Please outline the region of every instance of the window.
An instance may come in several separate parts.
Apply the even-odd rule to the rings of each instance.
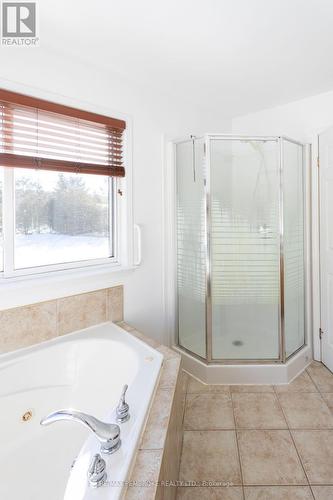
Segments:
[[[117,261],[117,217],[118,179],[125,176],[123,161],[123,137],[125,122],[115,119],[0,90],[0,270],[4,277]]]

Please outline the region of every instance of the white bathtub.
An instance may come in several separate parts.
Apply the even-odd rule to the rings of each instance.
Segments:
[[[112,323],[105,323],[22,350],[0,356],[0,500],[114,500],[123,497],[140,436],[157,381],[162,361],[162,355]],[[126,382],[129,386],[126,398],[130,406],[130,420],[121,425],[121,448],[112,455],[102,455],[107,464],[108,483],[97,489],[90,488],[87,483],[87,471],[92,456],[99,451],[99,443],[89,430],[74,421],[60,421],[46,427],[40,425],[40,419],[49,413],[62,408],[74,408],[91,414],[104,421],[114,421],[114,410],[118,402],[122,387]],[[21,417],[29,410],[33,417],[25,421]]]

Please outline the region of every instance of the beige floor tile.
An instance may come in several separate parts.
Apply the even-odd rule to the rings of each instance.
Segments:
[[[333,430],[314,430],[310,431],[294,430],[292,433],[305,470],[307,474],[310,484],[333,484]]]
[[[226,485],[241,485],[241,480],[236,438],[234,431],[184,431],[183,449],[180,470],[180,481],[194,481],[198,483],[209,481],[219,482],[221,486]]]
[[[314,367],[318,367],[323,366],[323,363],[319,362],[321,361],[312,360],[311,364],[306,368],[307,371],[310,367],[311,365],[312,369]]]
[[[321,363],[317,362],[313,362],[307,369],[307,371],[315,384],[321,392],[333,392],[333,374]]]
[[[333,416],[325,402],[319,393],[284,393],[279,395],[279,399],[283,410],[290,428],[295,429],[333,429]]]
[[[333,411],[333,393],[321,393],[329,408]]]
[[[243,495],[241,487],[180,487],[177,491],[177,500],[243,500]]]
[[[333,486],[313,486],[312,489],[314,496],[315,500],[333,500]]]
[[[236,425],[237,428],[252,429],[283,429],[287,428],[287,425],[276,396],[272,393],[234,393],[232,396]]]
[[[310,377],[306,371],[301,374],[289,384],[278,385],[274,386],[276,392],[280,393],[291,392],[291,393],[298,392],[308,392],[312,393],[313,392],[317,392],[317,388],[313,383]]]
[[[234,429],[234,421],[231,398],[229,394],[218,394],[205,393],[201,394],[187,394],[185,414],[184,425],[185,430],[202,430],[225,429]]]
[[[237,432],[243,475],[244,484],[249,485],[302,485],[307,484],[305,476],[292,440],[289,431],[285,430],[242,430]]]
[[[231,385],[230,387],[231,393],[260,393],[265,392],[263,393],[270,392],[274,392],[273,387],[272,385]]]
[[[306,486],[268,486],[264,487],[246,487],[244,491],[245,495],[245,500],[313,500],[310,488]]]
[[[202,393],[206,393],[210,392],[213,393],[218,393],[229,394],[230,390],[228,385],[211,385],[205,384],[192,377],[189,377],[187,392],[190,394]]]

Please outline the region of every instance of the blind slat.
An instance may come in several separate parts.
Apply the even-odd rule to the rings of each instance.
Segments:
[[[55,137],[49,136],[38,136],[38,141],[36,141],[36,137],[32,134],[31,135],[27,134],[15,133],[15,147],[32,147],[36,150],[38,147],[51,149],[72,151],[76,144],[75,141],[69,141],[59,140]],[[80,150],[83,154],[87,153],[95,154],[98,156],[107,156],[122,157],[122,153],[121,148],[110,147],[106,144],[102,146],[98,146],[85,142],[84,145],[80,145]],[[5,144],[12,140],[12,135],[4,131],[3,136]],[[1,128],[0,133],[1,135]]]
[[[3,153],[0,153],[0,166],[5,154],[11,154],[14,156],[25,156],[34,158],[47,159],[56,159],[59,165],[63,161],[73,162],[73,171],[77,172],[77,163],[88,163],[92,164],[109,166],[109,158],[98,157],[94,156],[72,155],[65,154],[61,152],[47,151],[40,150],[38,155],[34,154],[34,149],[29,149],[16,146],[14,147],[16,148],[7,150],[8,149],[4,148]],[[122,166],[122,161],[117,159],[112,159],[112,165],[118,166]],[[16,166],[20,169],[19,165]],[[61,171],[61,168],[58,169]]]
[[[64,147],[59,147],[52,145],[39,144],[38,146],[30,143],[25,143],[23,144],[15,141],[12,147],[5,145],[2,152],[10,153],[12,152],[15,154],[20,152],[34,156],[44,157],[45,155],[59,157],[79,159],[88,158],[90,162],[95,160],[94,159],[108,163],[111,158],[115,161],[117,160],[121,160],[121,155],[110,153],[112,152],[94,151],[87,151],[83,149],[76,151],[70,148]]]
[[[126,125],[123,121],[40,100],[6,91],[0,90],[0,165],[21,168],[38,168],[46,170],[114,176],[125,176],[125,171],[123,164],[123,136]]]
[[[49,158],[42,158],[22,155],[1,153],[0,156],[0,164],[5,167],[10,167],[56,171],[89,174],[109,176],[124,177],[125,175],[125,170],[123,166],[114,166],[86,163],[77,163],[70,161],[63,160],[61,161]],[[58,168],[60,164],[62,168]]]
[[[75,138],[79,135],[87,141],[90,141],[96,143],[104,143],[108,141],[108,136],[104,134],[96,134],[91,131],[87,132],[86,129],[69,127],[60,129],[49,124],[46,126],[42,123],[38,121],[38,131],[42,134],[50,134],[68,139]],[[4,131],[11,132],[14,128],[13,123],[15,123],[15,130],[21,130],[27,133],[36,131],[37,127],[37,122],[31,123],[21,122],[15,118],[11,120],[8,118],[4,119],[0,125]],[[113,134],[113,142],[119,145],[122,141],[122,137],[118,134]],[[0,119],[1,117],[1,108],[0,110]]]

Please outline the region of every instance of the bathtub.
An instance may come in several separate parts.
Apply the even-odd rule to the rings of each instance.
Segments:
[[[135,454],[160,372],[163,356],[113,323],[108,322],[57,338],[38,345],[0,356],[0,500],[116,500],[124,497]],[[114,412],[124,383],[129,385],[126,398],[130,406],[130,418],[125,424],[120,424],[122,445],[118,451],[111,455],[102,455],[106,461],[108,478],[106,484],[96,490],[87,485],[87,472],[92,456],[100,450],[99,442],[88,429],[76,422],[61,421],[45,427],[40,425],[41,418],[57,409],[70,408],[81,410],[107,422],[115,422]]]

